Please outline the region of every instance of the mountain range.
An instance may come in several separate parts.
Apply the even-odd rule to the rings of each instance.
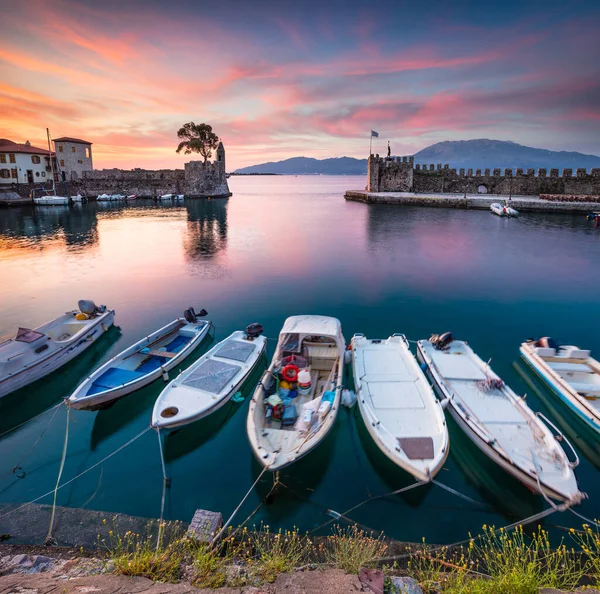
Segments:
[[[462,141],[445,141],[434,144],[414,154],[415,164],[448,164],[452,168],[524,168],[559,168],[584,168],[588,169],[600,167],[600,157],[576,152],[554,151],[524,146],[513,142],[484,139]],[[305,157],[295,157],[280,161],[265,163],[237,169],[234,174],[314,174],[357,175],[366,174],[367,160],[348,157],[317,159]]]

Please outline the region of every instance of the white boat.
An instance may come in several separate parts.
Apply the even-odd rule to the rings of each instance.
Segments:
[[[112,194],[110,195],[105,193],[97,196],[97,201],[104,202],[121,201],[126,199],[126,196],[122,194]]]
[[[518,211],[508,205],[503,205],[500,203],[492,203],[490,206],[490,210],[495,214],[499,216],[516,217],[519,215]]]
[[[586,496],[579,491],[573,468],[579,463],[577,455],[565,436],[559,436],[571,449],[575,461],[571,463],[542,416],[535,413],[526,405],[524,397],[518,397],[464,341],[454,341],[449,332],[440,337],[432,336],[430,340],[420,340],[417,347],[419,360],[424,363],[445,408],[449,410],[455,421],[476,446],[493,461],[531,490],[550,500],[557,500],[570,505],[580,503]]]
[[[159,200],[174,200],[179,201],[184,200],[184,194],[176,194],[168,193],[170,194],[166,194],[159,196]]]
[[[84,197],[80,194],[78,193],[77,195],[69,197],[72,202],[82,202],[84,201]]]
[[[185,360],[201,343],[210,330],[210,322],[199,319],[191,307],[185,313],[183,318],[178,318],[121,352],[88,376],[66,401],[73,409],[95,410],[109,406],[117,400],[136,390],[143,388],[162,376],[166,381],[169,371]],[[206,315],[204,310],[198,315]]]
[[[244,331],[237,331],[216,345],[166,386],[157,399],[154,406],[151,423],[152,427],[159,429],[170,429],[177,428],[208,416],[226,404],[239,389],[258,363],[266,348],[267,339],[260,335],[262,328],[259,324],[252,324]]]
[[[93,302],[83,300],[79,302],[79,311],[69,312],[35,329],[19,328],[16,338],[0,344],[0,398],[37,380],[56,370],[84,351],[114,323],[115,310],[107,310],[105,306],[96,307]]]
[[[135,194],[130,194],[132,195],[127,195],[125,199],[129,201],[129,200],[133,200],[137,199],[137,195]]]
[[[42,196],[33,198],[35,204],[40,205],[68,205],[70,201],[69,197],[56,196],[50,195],[48,196]]]
[[[596,432],[600,433],[600,363],[592,357],[590,350],[584,350],[572,345],[560,346],[552,339],[547,336],[536,341],[530,340],[521,344],[520,351],[523,358],[559,398],[580,418]]]
[[[345,345],[340,322],[336,318],[314,315],[302,315],[289,317],[283,325],[272,361],[256,389],[250,404],[247,421],[247,432],[251,447],[258,461],[271,471],[277,471],[289,465],[306,455],[322,442],[331,429],[337,416],[341,398]],[[309,378],[307,390],[294,390],[294,374],[298,375],[302,372]]]
[[[355,334],[352,341],[353,369],[359,408],[367,430],[381,451],[394,463],[420,481],[430,481],[443,466],[449,451],[449,437],[443,410],[424,374],[411,352],[405,335],[395,334],[385,340],[371,340],[360,334]]]

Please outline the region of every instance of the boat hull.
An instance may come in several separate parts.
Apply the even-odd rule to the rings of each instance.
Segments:
[[[585,496],[578,491],[572,492],[567,494],[557,490],[545,482],[538,481],[535,476],[521,468],[510,459],[503,455],[465,419],[463,412],[458,407],[458,403],[453,396],[439,380],[436,374],[432,372],[431,365],[427,358],[424,354],[420,342],[417,346],[418,361],[427,367],[427,376],[431,381],[438,396],[446,406],[454,421],[465,434],[487,457],[533,492],[541,494],[551,499],[571,504],[579,503]]]
[[[115,310],[109,310],[96,318],[92,324],[79,336],[69,344],[63,345],[50,356],[36,364],[32,365],[28,368],[18,372],[9,377],[0,380],[0,398],[42,378],[58,369],[82,353],[114,324]]]
[[[87,393],[94,381],[111,368],[115,368],[119,362],[160,339],[174,333],[178,326],[184,327],[186,323],[184,319],[178,319],[139,341],[109,361],[84,380],[68,400],[69,405],[74,409],[85,410],[97,410],[108,407],[118,400],[152,383],[184,361],[202,342],[210,330],[210,322],[201,322],[202,327],[187,345],[175,356],[148,374],[114,388],[88,396]]]
[[[153,410],[151,426],[162,431],[171,431],[182,427],[194,422],[205,418],[216,412],[230,401],[233,396],[243,385],[259,364],[265,352],[267,342],[264,337],[259,337],[254,340],[260,343],[260,348],[253,354],[253,358],[250,365],[244,369],[242,374],[233,386],[231,386],[225,394],[215,400],[212,406],[204,407],[190,414],[182,415],[172,419],[166,419],[161,416],[159,410],[163,405],[168,403],[163,401],[165,392],[174,389],[172,383],[168,385],[158,398]],[[222,341],[216,345],[192,366],[188,369],[188,373],[192,371],[194,366],[198,366],[211,358],[223,345],[227,341]],[[240,336],[244,333],[239,332]],[[228,338],[232,338],[235,334]]]
[[[520,351],[521,357],[525,362],[535,373],[559,400],[588,427],[594,430],[597,437],[600,438],[600,421],[595,419],[577,400],[573,395],[559,385],[559,381],[550,373],[537,364],[522,345]]]
[[[395,335],[384,341],[370,341],[361,335],[355,335],[352,345],[354,379],[358,397],[358,406],[367,431],[377,446],[385,456],[405,472],[419,481],[430,481],[443,467],[449,452],[449,439],[443,411],[421,370],[416,363],[404,336]],[[401,432],[397,428],[388,429],[392,415],[400,410],[406,411],[401,417],[409,415],[412,408],[406,406],[402,409],[387,409],[386,417],[379,417],[366,400],[369,396],[369,382],[359,376],[358,364],[368,375],[368,371],[362,350],[367,349],[371,343],[374,349],[386,345],[393,349],[392,353],[406,361],[408,374],[399,381],[394,381],[394,375],[388,375],[387,383],[392,383],[397,391],[397,398],[401,400],[404,390],[419,384],[421,402],[429,406],[430,414],[426,420],[418,414],[408,421],[409,425],[413,422],[412,428],[403,427],[399,418],[397,423],[401,428]],[[435,437],[437,442],[430,465],[411,463],[411,460],[395,442],[403,437],[431,437]],[[420,423],[428,427],[436,423],[440,429],[439,434],[432,436],[428,430],[422,435],[415,435],[419,431],[414,427]],[[398,359],[389,366],[396,371],[401,367]],[[376,379],[377,385],[386,384],[384,375]],[[409,391],[405,396],[405,401],[412,396]],[[381,348],[381,356],[386,354]],[[398,432],[393,434],[389,431]]]

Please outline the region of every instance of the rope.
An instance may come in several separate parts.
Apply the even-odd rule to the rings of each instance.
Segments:
[[[54,407],[54,412],[46,426],[36,440],[29,449],[19,460],[11,470],[0,477],[0,481],[11,474],[15,474],[18,478],[25,478],[25,473],[21,467],[21,465],[23,462],[35,447],[47,430],[58,412],[59,408],[63,403],[62,402]],[[16,473],[20,469],[23,473],[21,476]]]
[[[520,520],[508,525],[494,530],[492,534],[498,533],[501,531],[508,531],[520,525],[526,525],[544,518],[558,511],[564,511],[567,507],[562,505],[555,508],[550,508],[524,519]],[[481,538],[484,535],[478,535],[447,545],[442,545],[429,550],[428,554],[434,553],[443,549],[450,549]],[[399,555],[377,559],[377,561],[389,561],[409,559],[413,556],[411,552],[407,554]]]
[[[61,489],[75,481],[112,457],[131,444],[151,429],[152,427],[148,426],[134,437],[101,460],[86,469],[73,478],[59,486],[58,489]],[[55,492],[51,490],[37,498],[19,506],[1,515],[0,514],[0,519],[22,509],[27,506],[37,502]]]
[[[268,470],[269,466],[265,466],[257,478],[241,501],[235,509],[227,521],[220,530],[217,534],[213,540],[213,543],[216,543],[229,525],[245,501],[262,477],[264,473]]]
[[[55,544],[52,535],[53,525],[55,516],[57,497],[57,493],[64,468],[68,446],[69,428],[70,413],[71,409],[69,405],[67,407],[66,424],[63,450],[56,483],[54,493],[53,503],[50,521],[47,535],[45,541],[45,545]]]
[[[473,499],[468,496],[463,494],[456,490],[436,480],[432,480],[432,483],[441,488],[456,496],[476,505],[489,509],[492,509],[491,506],[479,501]]]
[[[163,523],[166,494],[167,487],[169,486],[169,480],[167,476],[161,437],[160,433],[160,429],[157,429],[157,439],[158,437],[161,464],[163,475],[163,484],[161,502],[161,507],[159,525],[156,549],[158,551],[162,542],[164,528]]]
[[[327,521],[311,531],[311,534],[318,530],[319,530],[333,522],[340,517],[344,517],[349,513],[353,511],[372,500],[381,499],[393,495],[400,494],[421,486],[430,482],[429,480],[423,480],[398,490],[377,496],[373,496],[368,498],[342,513],[330,509],[326,511],[330,515],[335,514],[332,519]]]
[[[600,524],[596,521],[591,520],[587,518],[581,514],[575,511],[571,508],[568,508],[572,513],[589,524],[591,524],[598,528],[600,528]]]
[[[11,428],[0,434],[0,438],[1,438],[10,433],[18,429],[28,423],[42,416],[50,411],[63,405],[66,401],[62,400],[53,407],[43,411],[37,415],[26,420],[16,426]]]

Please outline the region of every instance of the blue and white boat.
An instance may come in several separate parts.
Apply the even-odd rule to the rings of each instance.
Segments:
[[[198,316],[192,307],[185,311],[185,317],[175,320],[134,344],[114,357],[87,377],[67,400],[67,404],[75,409],[94,410],[104,408],[130,393],[148,385],[160,377],[168,381],[168,372],[184,361],[201,343],[208,333],[211,325],[209,321],[198,319],[199,315],[207,315],[203,309]]]
[[[590,350],[584,350],[572,345],[559,346],[551,337],[544,337],[537,340],[529,340],[521,344],[520,353],[525,361],[572,412],[588,426],[595,430],[596,435],[600,435],[600,363],[592,357]]]

